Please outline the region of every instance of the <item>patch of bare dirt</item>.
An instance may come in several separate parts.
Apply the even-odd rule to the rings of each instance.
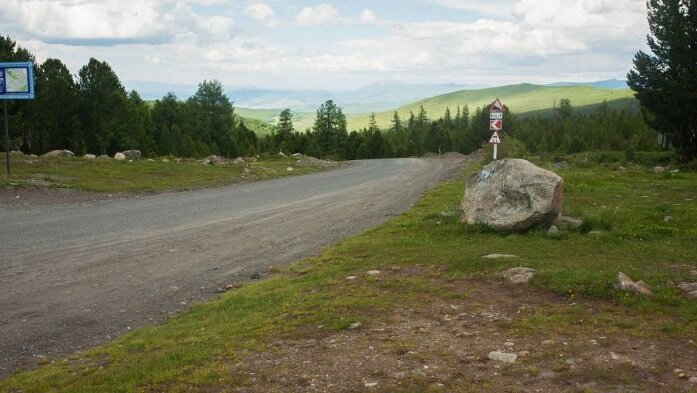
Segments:
[[[131,194],[125,193],[103,193],[61,188],[47,188],[47,183],[34,179],[22,188],[10,188],[0,189],[0,208],[30,208],[39,206],[43,206],[67,204],[78,204],[112,200],[116,199],[125,198]]]
[[[522,327],[531,317],[544,318],[546,312],[565,307],[579,307],[586,312],[578,315],[592,315],[600,309],[614,306],[603,302],[579,301],[500,282],[462,281],[455,285],[454,291],[463,295],[456,300],[428,299],[418,309],[396,306],[390,314],[364,322],[357,329],[328,333],[320,327],[305,328],[301,339],[296,333],[290,338],[277,340],[264,352],[244,352],[231,372],[237,380],[246,380],[249,384],[234,391],[243,392],[415,392],[433,391],[454,392],[689,392],[697,389],[697,351],[694,342],[681,338],[658,337],[648,338],[628,337],[622,330],[605,326],[589,326],[589,322],[578,319],[578,329],[548,326],[543,331]],[[514,363],[491,360],[488,355],[495,351],[516,356]]]

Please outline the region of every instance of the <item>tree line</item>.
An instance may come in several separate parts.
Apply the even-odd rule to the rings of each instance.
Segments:
[[[115,72],[107,63],[93,58],[73,76],[64,63],[57,59],[49,59],[37,65],[33,54],[18,45],[9,37],[0,37],[0,62],[31,61],[35,63],[35,99],[26,101],[14,100],[8,103],[9,121],[12,132],[11,148],[27,153],[40,154],[57,149],[68,149],[80,155],[89,153],[112,155],[120,150],[139,149],[146,155],[171,155],[185,157],[194,157],[214,154],[228,157],[255,154],[258,149],[257,136],[235,115],[233,106],[219,81],[203,81],[194,95],[182,102],[172,92],[151,105],[145,102],[136,91],[127,92]]]
[[[451,111],[448,107],[441,116],[432,120],[422,105],[417,113],[412,113],[404,120],[394,111],[390,128],[384,129],[378,128],[374,112],[369,119],[369,126],[359,131],[348,132],[346,128],[346,118],[340,107],[330,100],[323,104],[318,110],[313,127],[305,132],[294,131],[291,112],[288,108],[280,114],[276,131],[261,139],[261,151],[299,152],[310,155],[339,159],[359,159],[418,156],[430,153],[458,152],[468,154],[480,148],[491,136],[489,120],[489,106],[478,108],[471,114],[466,104]],[[514,114],[507,106],[504,131],[500,134],[505,143],[516,139],[531,153],[573,153],[588,150],[638,150],[647,151],[659,149],[655,131],[650,129],[639,112],[628,110],[616,110],[603,102],[594,113],[575,113],[570,99],[562,99],[552,116]]]
[[[472,113],[467,105],[458,106],[432,118],[423,107],[403,118],[395,111],[389,127],[380,129],[372,113],[367,127],[349,132],[346,117],[341,107],[329,99],[318,108],[313,126],[302,132],[294,128],[292,112],[288,109],[282,111],[272,132],[260,138],[235,113],[235,109],[218,81],[203,81],[194,95],[186,100],[180,100],[171,92],[153,103],[146,103],[136,91],[126,91],[113,69],[105,62],[91,59],[74,77],[59,59],[48,59],[35,67],[36,100],[9,102],[12,137],[11,148],[27,153],[40,154],[56,149],[69,149],[80,155],[88,153],[113,155],[117,151],[139,149],[147,156],[161,156],[200,157],[215,154],[231,158],[262,153],[297,153],[333,159],[357,159],[417,156],[455,151],[467,154],[480,148],[490,137],[488,107],[476,108]],[[519,140],[530,153],[571,153],[586,150],[657,150],[656,132],[651,129],[640,113],[627,110],[616,110],[603,103],[595,113],[575,113],[569,99],[562,99],[552,116],[515,115],[507,108],[503,140]],[[0,61],[35,61],[34,56],[9,38],[0,36]]]

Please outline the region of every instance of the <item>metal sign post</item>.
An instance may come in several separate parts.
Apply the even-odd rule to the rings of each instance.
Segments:
[[[9,127],[7,107],[7,101],[3,100],[4,125],[5,126],[4,139],[6,158],[6,172],[9,177],[10,174],[10,160],[9,137]]]
[[[498,145],[502,143],[498,132],[503,130],[503,114],[505,110],[499,98],[496,98],[492,104],[489,111],[490,113],[490,129],[493,133],[489,143],[494,145],[493,148],[493,160],[497,160],[497,155]]]
[[[10,152],[9,123],[7,107],[7,100],[14,99],[27,100],[34,99],[35,94],[34,89],[33,62],[11,62],[9,63],[0,63],[0,100],[3,100],[3,111],[5,128],[4,141],[6,157],[6,167],[7,175],[10,176]]]

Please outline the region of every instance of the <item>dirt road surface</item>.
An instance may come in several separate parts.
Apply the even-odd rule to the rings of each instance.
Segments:
[[[467,162],[461,158],[375,160],[352,162],[337,170],[264,182],[195,191],[113,198],[106,197],[81,199],[74,203],[48,203],[21,205],[0,202],[0,377],[33,366],[42,359],[62,356],[103,343],[134,328],[159,322],[194,303],[215,297],[220,287],[257,278],[271,266],[283,266],[299,258],[311,255],[347,236],[376,225],[405,210],[430,187],[454,173]],[[17,198],[5,193],[2,198]]]

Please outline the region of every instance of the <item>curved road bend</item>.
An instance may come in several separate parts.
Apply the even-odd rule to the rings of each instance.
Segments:
[[[255,277],[271,266],[281,266],[317,252],[341,239],[376,225],[405,210],[426,190],[465,164],[464,160],[434,159],[394,159],[351,162],[340,169],[308,175],[204,190],[171,193],[70,205],[33,207],[28,209],[0,208],[0,377],[33,365],[44,356],[57,357],[105,342],[133,328],[161,321],[184,305],[214,297],[218,287]]]

